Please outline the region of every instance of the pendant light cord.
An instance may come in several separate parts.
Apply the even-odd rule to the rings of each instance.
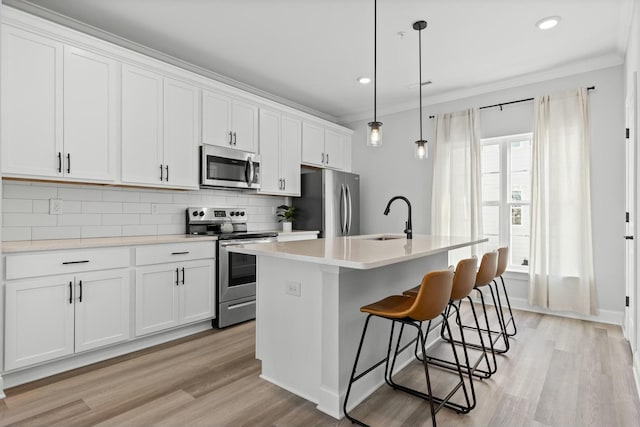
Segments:
[[[422,127],[422,116],[423,112],[422,107],[422,90],[421,71],[422,67],[421,54],[422,49],[421,48],[421,35],[422,29],[420,29],[419,32],[419,100],[420,110],[419,114],[420,114],[419,120],[420,126],[420,141],[424,140],[423,139],[422,134],[423,136]]]
[[[377,122],[376,114],[377,98],[377,0],[374,0],[374,120],[372,121]]]

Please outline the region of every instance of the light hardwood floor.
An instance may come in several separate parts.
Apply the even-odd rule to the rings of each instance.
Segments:
[[[250,322],[228,329],[211,331],[7,390],[7,398],[0,402],[0,425],[45,426],[314,426],[352,425],[347,420],[337,421],[317,410],[315,405],[258,378],[261,363],[254,358],[254,323]],[[442,426],[640,426],[640,406],[633,379],[630,351],[619,327],[527,312],[515,311],[519,334],[511,340],[511,351],[498,358],[498,372],[491,379],[476,382],[477,406],[469,415],[458,415],[446,408],[437,413],[438,424]],[[354,410],[353,414],[373,426],[431,426],[428,407],[424,401],[383,386]],[[397,375],[398,381],[423,386],[424,379],[420,364],[414,363]],[[434,388],[444,387],[451,378],[450,374],[433,369]]]

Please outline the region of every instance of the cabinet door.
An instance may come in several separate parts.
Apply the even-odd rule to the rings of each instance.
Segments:
[[[74,325],[73,276],[58,276],[49,278],[10,283],[6,285],[5,350],[5,371],[53,359],[74,353]]]
[[[233,141],[233,148],[249,152],[256,152],[258,135],[258,107],[252,104],[236,100],[232,102],[232,121]]]
[[[279,194],[283,191],[282,186],[282,176],[280,173],[280,151],[279,147],[280,137],[280,114],[266,110],[260,109],[259,133],[260,155],[261,159],[260,164],[260,170],[261,186],[260,193],[275,194]]]
[[[280,164],[281,175],[284,180],[284,187],[283,194],[293,196],[300,196],[300,180],[301,148],[301,121],[283,115],[281,123],[281,130],[280,151],[281,155]]]
[[[183,263],[180,270],[181,296],[180,323],[183,324],[214,317],[215,313],[215,265],[213,260],[200,260]]]
[[[324,166],[324,128],[318,125],[304,122],[302,128],[302,163],[321,167]]]
[[[2,149],[2,175],[10,175],[51,177],[62,176],[58,164],[58,154],[62,155],[63,128],[62,126],[63,48],[62,44],[26,31],[21,30],[2,24],[1,67],[1,99],[2,123],[1,129]]]
[[[214,92],[206,91],[202,91],[202,143],[207,144],[225,147],[232,147],[231,118],[231,98]]]
[[[76,276],[75,309],[75,351],[79,352],[110,344],[128,340],[130,336],[130,301],[129,270],[124,269],[87,273]]]
[[[116,179],[115,157],[118,138],[117,131],[117,116],[119,112],[117,99],[118,67],[116,62],[105,57],[75,47],[65,46],[64,51],[64,149],[63,173],[68,177],[86,180],[112,181]]]
[[[325,130],[325,166],[334,169],[343,169],[344,163],[344,147],[342,134],[331,130]]]
[[[139,268],[136,274],[136,335],[139,336],[179,325],[179,299],[180,287],[178,279],[179,266],[175,264],[164,264],[158,266]]]
[[[123,182],[151,185],[164,185],[164,172],[159,169],[163,166],[163,136],[162,115],[163,100],[162,96],[163,84],[162,77],[158,74],[127,65],[122,65],[122,178]]]
[[[164,170],[167,184],[172,187],[199,189],[198,168],[198,89],[191,85],[171,79],[164,78],[164,164],[169,168]]]

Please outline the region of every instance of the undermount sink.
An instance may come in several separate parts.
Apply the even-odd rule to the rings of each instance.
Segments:
[[[397,236],[389,235],[385,235],[383,236],[379,236],[368,238],[366,239],[369,240],[373,240],[382,241],[399,239],[403,239],[405,237],[403,236]]]

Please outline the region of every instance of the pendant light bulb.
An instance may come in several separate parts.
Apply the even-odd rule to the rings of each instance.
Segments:
[[[427,144],[426,146],[427,142],[428,141],[422,140],[415,142],[416,146],[415,147],[415,158],[419,160],[423,160],[427,158],[428,157]]]
[[[381,130],[382,122],[369,122],[368,125],[369,126],[367,140],[367,145],[371,147],[377,147],[381,146],[382,142],[382,128]]]

